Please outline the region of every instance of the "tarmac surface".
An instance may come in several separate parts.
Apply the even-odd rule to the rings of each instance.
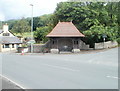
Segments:
[[[90,51],[84,51],[78,54],[73,54],[69,53],[63,54],[65,53],[59,54],[27,54],[23,55],[12,53],[8,54],[6,53],[2,55],[3,59],[2,67],[3,75],[23,86],[32,89],[58,89],[84,89],[110,89],[117,89],[118,87],[118,52],[118,48],[115,48],[111,49],[104,50]],[[4,79],[3,80],[3,88],[7,87],[8,88],[15,88],[21,89],[13,83]]]

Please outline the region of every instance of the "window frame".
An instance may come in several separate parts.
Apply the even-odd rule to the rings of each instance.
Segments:
[[[5,43],[4,48],[10,48],[10,44],[6,44]]]
[[[3,33],[3,36],[10,36],[10,33]]]
[[[15,46],[16,45],[12,44],[12,48],[15,48]]]

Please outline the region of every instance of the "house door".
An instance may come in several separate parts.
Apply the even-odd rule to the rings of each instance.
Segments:
[[[73,47],[73,44],[71,39],[63,38],[64,39],[59,39],[58,42],[58,49],[61,51],[72,51]]]

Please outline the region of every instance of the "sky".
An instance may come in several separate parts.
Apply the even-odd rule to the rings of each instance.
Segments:
[[[0,0],[0,21],[3,21],[13,19],[21,19],[23,17],[31,17],[32,11],[32,7],[29,5],[31,4],[35,5],[33,7],[33,16],[39,16],[41,15],[53,13],[57,5],[57,3],[65,1],[68,1],[66,0]]]

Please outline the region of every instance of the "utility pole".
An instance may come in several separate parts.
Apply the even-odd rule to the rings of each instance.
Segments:
[[[31,40],[35,39],[33,37],[33,4],[30,4],[31,8],[32,7],[31,20]],[[31,43],[31,53],[33,53],[33,43]]]
[[[2,19],[0,22],[0,29],[2,29]]]

